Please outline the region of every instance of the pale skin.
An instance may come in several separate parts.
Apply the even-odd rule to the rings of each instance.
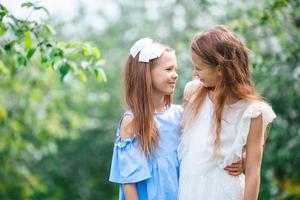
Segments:
[[[260,173],[263,154],[264,136],[263,118],[261,114],[257,117],[251,119],[250,128],[248,136],[246,145],[245,172],[245,183],[244,200],[255,200],[258,198],[260,183]],[[222,75],[218,67],[212,67],[202,62],[196,55],[192,53],[192,59],[195,66],[195,73],[202,82],[204,87],[211,87],[215,86],[217,78]],[[227,104],[231,104],[239,100],[234,98],[229,95]],[[215,98],[213,91],[208,94],[210,99],[214,100]],[[232,168],[230,167],[226,167],[225,170]]]
[[[120,135],[122,140],[124,140],[126,138],[130,138],[133,136],[131,131],[130,130],[130,125],[129,127],[131,120],[132,122],[132,117],[127,115],[123,118],[120,130]],[[138,200],[138,194],[137,192],[135,183],[129,183],[127,184],[123,184],[124,194],[125,192],[125,198],[131,200]]]
[[[263,120],[262,115],[260,115],[256,118],[251,119],[250,129],[247,141],[246,149],[247,155],[246,154],[245,176],[245,185],[244,200],[255,200],[258,198],[260,183],[260,173],[263,154],[264,137]]]

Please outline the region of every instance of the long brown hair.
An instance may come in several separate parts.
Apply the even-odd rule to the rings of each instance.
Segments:
[[[219,67],[221,76],[220,75],[214,88],[214,116],[215,138],[214,145],[215,149],[220,147],[220,138],[222,115],[225,106],[229,97],[237,99],[242,99],[247,101],[262,100],[262,98],[256,92],[251,81],[249,62],[248,50],[238,36],[233,32],[223,25],[219,25],[207,31],[196,34],[191,44],[191,53],[194,53],[202,62],[207,64],[212,67]],[[195,95],[193,99],[187,106],[188,114],[195,118],[201,107],[210,89],[202,86]]]
[[[157,128],[155,124],[154,117],[155,110],[154,105],[152,98],[152,88],[151,69],[155,64],[155,59],[151,60],[147,63],[138,61],[139,57],[139,53],[136,57],[129,56],[126,63],[124,73],[125,100],[127,105],[133,114],[133,119],[131,123],[130,122],[131,131],[136,134],[137,141],[144,153],[148,156],[156,149],[158,142],[158,132]],[[172,100],[172,95],[164,95],[164,106],[169,107]],[[158,44],[166,47],[166,51],[174,51],[171,48],[161,44]]]

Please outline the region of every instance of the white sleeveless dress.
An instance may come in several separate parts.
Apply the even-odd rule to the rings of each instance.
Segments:
[[[213,103],[207,96],[197,117],[187,129],[183,131],[181,141],[178,148],[178,153],[180,164],[180,170],[179,191],[178,196],[179,200],[242,200],[244,191],[245,179],[244,174],[237,176],[230,176],[224,167],[241,159],[243,152],[243,147],[245,146],[250,127],[251,118],[254,118],[262,114],[265,128],[276,116],[270,106],[263,102],[257,102],[251,103],[241,100],[229,106],[224,106],[221,135],[221,146],[218,152],[217,156],[213,156],[213,143],[214,139],[213,128]]]

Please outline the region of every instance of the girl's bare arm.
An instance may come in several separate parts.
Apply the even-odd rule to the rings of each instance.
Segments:
[[[138,194],[136,188],[136,184],[134,183],[127,183],[129,184],[124,184],[123,187],[125,195],[126,200],[138,200]]]
[[[247,141],[246,150],[245,176],[246,180],[245,181],[245,185],[244,200],[256,200],[258,197],[260,185],[260,173],[263,154],[264,136],[263,123],[263,119],[261,114],[257,118],[253,118],[251,121],[249,133]]]
[[[127,116],[129,115],[125,116],[124,117],[121,125],[120,132],[121,140],[123,140],[127,138],[131,138],[133,136],[133,132],[130,130],[132,130],[130,124],[132,120],[132,116]],[[123,187],[126,200],[138,200],[138,195],[135,183],[125,183],[127,184],[123,184]]]

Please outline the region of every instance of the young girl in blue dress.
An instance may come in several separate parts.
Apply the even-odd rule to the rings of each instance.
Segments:
[[[110,181],[120,184],[119,200],[129,199],[132,200],[138,199],[143,200],[177,200],[179,173],[179,164],[177,154],[177,149],[179,142],[181,130],[180,126],[182,114],[182,106],[171,104],[173,94],[178,76],[176,72],[177,64],[175,53],[173,49],[161,44],[154,43],[147,37],[136,42],[130,50],[130,55],[125,66],[125,97],[128,109],[124,114],[117,130],[117,138],[114,147],[110,176]],[[238,169],[233,167],[233,172]]]
[[[178,105],[171,105],[171,95],[173,94],[178,76],[176,72],[177,63],[174,50],[163,45],[154,43],[147,37],[136,42],[130,50],[130,55],[125,66],[125,94],[126,102],[129,108],[124,114],[117,132],[117,139],[115,143],[110,176],[110,181],[120,183],[120,199],[177,199],[177,195],[179,174],[179,166],[176,149],[179,143],[180,129],[180,123],[182,111],[182,107]]]

